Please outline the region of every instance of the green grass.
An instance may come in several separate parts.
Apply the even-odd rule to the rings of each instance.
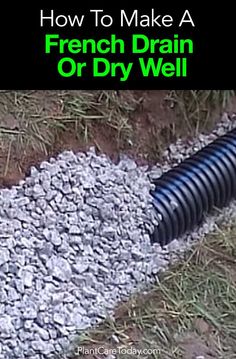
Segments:
[[[119,306],[116,312],[115,319],[108,318],[106,322],[94,329],[82,334],[77,341],[76,346],[87,348],[103,347],[112,349],[117,348],[156,349],[146,358],[175,359],[182,358],[186,359],[195,358],[194,354],[203,355],[205,359],[232,359],[236,357],[236,230],[236,225],[209,236],[203,241],[197,244],[186,256],[185,260],[170,269],[161,279],[159,284],[150,289],[147,294],[134,296],[130,301]],[[130,354],[119,354],[117,358],[133,358],[138,357]],[[83,358],[83,356],[74,356],[74,358]]]
[[[80,130],[79,133],[84,137],[85,141],[88,141],[91,126],[94,124],[94,121],[99,121],[99,123],[104,124],[115,130],[116,136],[118,143],[123,138],[129,137],[132,131],[129,115],[136,110],[140,100],[136,100],[130,91],[122,92],[122,96],[118,91],[93,91],[91,92],[81,92],[80,96],[75,95],[69,91],[64,98],[65,106],[64,108],[69,117],[73,119],[75,126],[80,126]],[[77,131],[79,127],[75,127]]]
[[[172,107],[177,107],[177,111],[179,114],[179,121],[182,125],[186,134],[186,129],[189,134],[196,135],[200,131],[211,129],[217,119],[214,118],[214,111],[218,113],[226,109],[230,105],[232,100],[236,94],[236,90],[179,90],[177,91],[170,91],[169,95],[168,95],[166,100],[169,101]]]
[[[18,151],[26,151],[32,149],[37,149],[47,154],[52,148],[59,133],[63,131],[73,131],[82,139],[86,142],[90,139],[90,129],[95,123],[99,125],[104,123],[115,130],[118,140],[123,136],[128,136],[131,129],[129,122],[129,114],[136,109],[138,102],[129,90],[120,94],[116,91],[46,91],[42,92],[38,91],[5,91],[0,93],[0,117],[4,119],[0,121],[0,144],[2,149],[9,148],[10,143],[17,148]]]
[[[163,102],[163,107],[165,111],[157,114],[157,119],[148,129],[150,133],[150,139],[149,158],[154,162],[160,159],[163,152],[169,144],[180,138],[195,137],[200,133],[207,133],[211,132],[215,125],[220,120],[222,112],[235,107],[235,100],[236,90],[172,90],[167,93]],[[163,120],[159,124],[158,120],[159,118]]]
[[[210,131],[219,117],[219,111],[228,105],[235,95],[235,91],[170,91],[167,97],[162,99],[166,106],[174,110],[174,116],[166,119],[165,114],[160,107],[160,113],[151,113],[152,123],[146,122],[149,113],[142,112],[143,93],[128,91],[76,91],[0,91],[0,151],[5,164],[1,164],[1,176],[5,179],[13,167],[23,172],[30,154],[33,159],[44,156],[53,155],[55,151],[64,149],[64,139],[69,139],[65,146],[69,148],[71,141],[78,144],[77,148],[85,148],[88,144],[93,145],[101,152],[105,150],[111,154],[121,151],[127,151],[137,157],[142,157],[146,160],[153,163],[160,159],[162,151],[172,142],[181,136],[194,136],[200,131]],[[217,108],[217,116],[212,116]],[[138,125],[141,120],[141,127]]]
[[[18,152],[27,151],[32,148],[38,149],[46,154],[51,150],[59,134],[63,131],[74,131],[79,138],[86,142],[92,139],[93,133],[93,126],[105,125],[111,128],[119,146],[124,141],[128,142],[134,136],[134,122],[130,117],[139,107],[142,100],[142,94],[136,96],[130,91],[98,91],[0,91],[0,148],[10,151],[13,146]],[[226,107],[235,95],[235,91],[218,91],[214,90],[204,91],[193,90],[191,91],[170,91],[166,99],[167,103],[176,109],[179,114],[175,124],[164,127],[161,134],[157,133],[156,143],[161,143],[169,138],[179,137],[181,127],[185,133],[194,135],[200,130],[204,130],[209,124],[214,122],[211,116],[214,109],[221,109]],[[151,135],[155,138],[155,133]]]

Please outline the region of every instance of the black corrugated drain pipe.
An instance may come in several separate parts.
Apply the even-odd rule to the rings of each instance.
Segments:
[[[153,242],[159,242],[162,246],[168,244],[174,239],[192,230],[201,223],[205,215],[211,211],[214,207],[222,208],[228,204],[230,200],[236,197],[236,129],[233,130],[218,138],[214,141],[164,174],[154,182],[156,188],[151,193],[153,197],[153,202],[158,214],[160,220],[151,237]]]

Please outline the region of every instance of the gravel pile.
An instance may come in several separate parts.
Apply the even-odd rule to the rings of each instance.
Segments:
[[[39,169],[32,167],[30,176],[11,189],[0,190],[0,359],[47,359],[66,350],[77,331],[87,328],[101,321],[107,314],[111,314],[116,303],[125,298],[145,285],[154,281],[157,273],[163,270],[197,239],[215,228],[217,221],[215,216],[210,216],[199,230],[178,241],[174,241],[166,248],[162,250],[158,244],[151,245],[149,235],[159,220],[153,208],[149,192],[152,187],[150,178],[158,177],[162,172],[214,139],[215,135],[222,134],[232,127],[232,121],[225,119],[224,123],[219,125],[214,134],[207,136],[202,136],[190,143],[179,141],[164,153],[165,163],[154,167],[150,172],[147,167],[138,167],[133,160],[123,157],[117,165],[104,155],[98,156],[92,149],[86,154],[67,151],[47,162],[42,162]],[[224,213],[233,213],[235,202]]]

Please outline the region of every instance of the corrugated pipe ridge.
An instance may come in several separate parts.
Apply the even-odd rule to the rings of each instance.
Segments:
[[[236,197],[236,129],[233,130],[218,138],[214,141],[164,174],[154,182],[156,188],[152,192],[154,205],[159,215],[160,221],[152,236],[153,241],[165,245],[187,232],[192,230],[201,223],[205,215],[215,207],[221,208],[227,205],[232,199]]]

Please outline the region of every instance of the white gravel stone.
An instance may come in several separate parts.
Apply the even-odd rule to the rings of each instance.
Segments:
[[[1,327],[0,335],[0,339],[4,341],[4,339],[11,337],[12,333],[14,333],[15,329],[12,323],[12,319],[10,315],[4,315],[0,317],[0,329]],[[4,344],[5,343],[1,343],[2,347]]]
[[[48,270],[49,268],[49,273],[56,279],[60,281],[67,282],[70,280],[72,273],[71,267],[67,260],[61,257],[53,256],[48,260],[47,265]]]
[[[9,261],[10,256],[9,254],[9,250],[5,248],[1,248],[0,253],[0,266],[1,266],[7,262]]]

